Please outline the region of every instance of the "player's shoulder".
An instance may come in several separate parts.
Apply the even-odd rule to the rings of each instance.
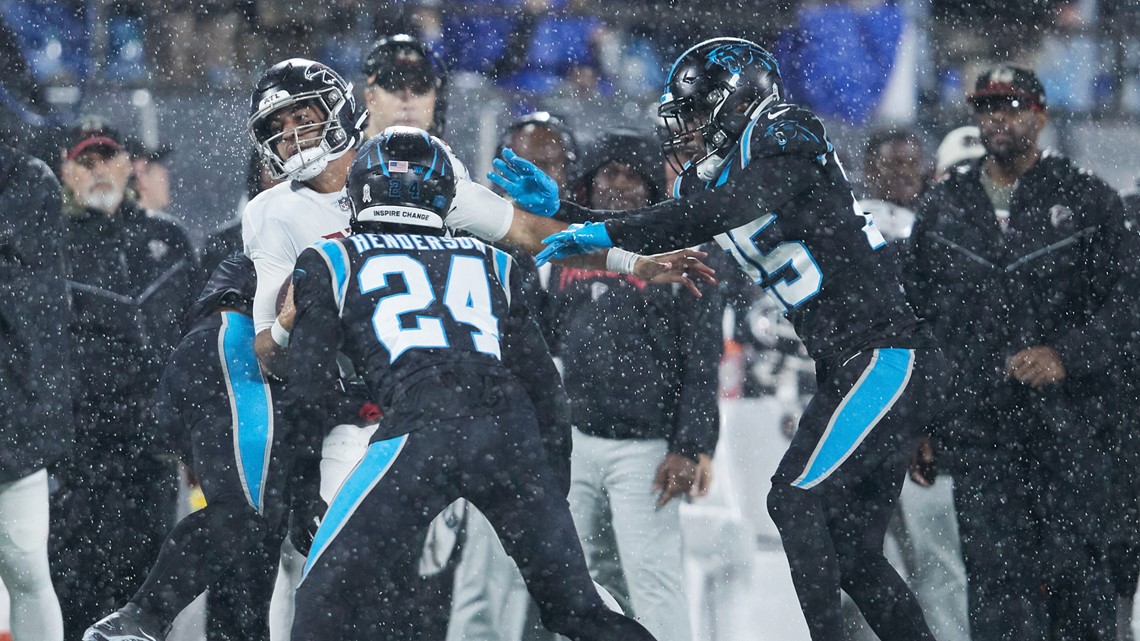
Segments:
[[[743,141],[745,147],[744,152],[751,157],[762,157],[783,154],[799,154],[818,155],[829,152],[833,149],[827,138],[824,125],[814,113],[799,105],[788,103],[781,103],[767,110],[756,118],[749,126]]]

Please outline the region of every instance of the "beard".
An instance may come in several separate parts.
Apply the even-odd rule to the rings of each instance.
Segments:
[[[123,199],[123,193],[109,186],[96,185],[86,189],[82,196],[82,202],[84,206],[110,214],[114,213],[119,206]]]
[[[996,136],[992,134],[987,135],[987,132],[982,132],[981,140],[988,154],[1000,162],[1007,162],[1024,154],[1032,148],[1032,142],[1006,132],[1002,132],[1001,137],[995,140]]]

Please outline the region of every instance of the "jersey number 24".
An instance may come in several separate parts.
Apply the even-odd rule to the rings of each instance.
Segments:
[[[421,262],[407,255],[382,255],[369,258],[360,270],[358,278],[361,293],[365,294],[388,286],[390,276],[399,275],[406,284],[407,292],[381,298],[373,312],[372,322],[376,337],[389,353],[391,363],[408,349],[441,349],[451,345],[443,320],[435,316],[417,313],[427,311],[437,298],[426,268]],[[476,351],[501,359],[499,323],[493,312],[490,288],[484,261],[474,256],[457,255],[452,257],[444,290],[443,303],[456,323],[467,326]],[[409,315],[414,315],[414,323],[405,322]]]

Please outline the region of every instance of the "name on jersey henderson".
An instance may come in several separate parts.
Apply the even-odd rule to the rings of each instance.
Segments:
[[[483,242],[472,238],[462,237],[456,238],[436,236],[424,236],[416,234],[357,234],[349,237],[358,253],[363,253],[372,249],[397,249],[430,251],[435,250],[476,249],[486,252]]]

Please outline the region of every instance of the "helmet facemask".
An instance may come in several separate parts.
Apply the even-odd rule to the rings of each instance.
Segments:
[[[703,180],[710,180],[722,166],[727,152],[737,141],[738,137],[731,135],[718,124],[718,115],[731,91],[726,88],[719,88],[706,95],[705,105],[699,105],[695,95],[673,99],[667,93],[659,108],[659,114],[665,123],[669,136],[662,148],[667,160],[676,172],[681,173],[688,166],[696,166]]]
[[[274,179],[281,180],[287,178],[302,182],[313,179],[322,173],[330,161],[340,157],[353,146],[354,141],[335,114],[345,107],[346,98],[337,87],[328,87],[317,91],[282,96],[279,100],[268,99],[249,120],[248,129],[255,145]],[[274,116],[284,110],[309,106],[321,113],[324,120],[295,127],[274,134],[271,127]],[[289,142],[294,152],[283,158],[278,150],[278,145]]]

